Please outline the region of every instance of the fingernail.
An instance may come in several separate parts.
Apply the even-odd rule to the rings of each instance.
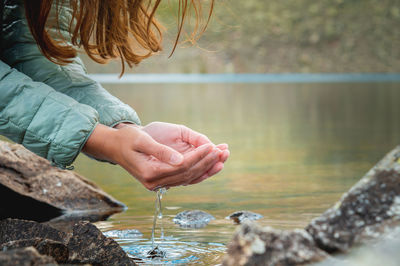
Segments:
[[[171,156],[170,161],[170,163],[174,165],[178,165],[178,164],[182,163],[183,159],[183,156],[181,154],[177,153],[173,153]]]

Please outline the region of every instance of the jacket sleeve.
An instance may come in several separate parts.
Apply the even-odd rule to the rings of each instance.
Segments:
[[[0,60],[0,134],[5,136],[14,141],[22,144],[27,148],[38,155],[46,158],[55,165],[61,168],[65,168],[72,163],[79,153],[88,138],[98,122],[98,113],[92,107],[85,105],[79,103],[70,97],[56,91],[50,87],[42,83],[32,81],[29,77],[11,68]]]
[[[4,33],[6,40],[3,56],[4,61],[9,65],[32,78],[33,80],[45,83],[57,91],[67,95],[79,102],[93,107],[99,114],[99,122],[108,126],[113,126],[121,122],[131,122],[136,124],[140,124],[140,120],[134,110],[109,93],[97,82],[91,79],[87,74],[82,62],[78,57],[73,59],[72,63],[62,66],[53,63],[43,56],[39,50],[36,43],[29,30],[26,19],[24,15],[23,5],[21,0],[8,0],[9,4],[5,6],[5,19],[4,24],[7,25]],[[59,15],[60,19],[59,24],[61,32],[65,39],[69,39],[68,27],[71,14],[71,10],[66,6],[59,10]],[[54,12],[50,14],[49,20],[54,19]],[[54,28],[52,32],[57,32]]]

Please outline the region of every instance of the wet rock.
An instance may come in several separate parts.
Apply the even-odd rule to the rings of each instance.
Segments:
[[[93,183],[72,171],[62,170],[52,166],[47,160],[37,156],[24,148],[23,146],[0,141],[0,200],[14,203],[7,206],[4,205],[0,210],[0,219],[10,217],[34,220],[40,219],[44,216],[56,217],[60,212],[95,210],[106,210],[115,209],[122,210],[125,206],[105,193]]]
[[[0,245],[11,241],[32,239],[36,238],[47,239],[51,240],[65,244],[68,242],[70,236],[63,232],[57,230],[47,225],[42,224],[32,221],[28,221],[8,218],[0,221]]]
[[[166,252],[162,250],[157,246],[158,247],[156,247],[148,252],[147,255],[147,257],[152,259],[157,258],[164,258],[166,256]]]
[[[246,221],[239,227],[234,236],[232,241],[228,245],[227,254],[223,261],[223,265],[227,266],[234,265],[258,265],[295,265],[316,262],[320,261],[328,257],[327,253],[319,249],[315,244],[311,236],[304,230],[284,231],[273,229],[270,227],[261,227],[255,223]]]
[[[74,226],[73,235],[68,244],[68,248],[70,253],[69,262],[72,263],[88,263],[96,265],[136,265],[133,261],[112,238],[105,237],[97,227],[87,222],[81,222]]]
[[[12,266],[16,265],[31,266],[48,265],[46,266],[54,265],[58,265],[54,259],[50,257],[43,255],[39,254],[35,248],[31,247],[21,248],[0,252],[0,265],[5,266]]]
[[[0,222],[0,250],[12,250],[19,247],[30,246],[37,248],[40,253],[51,256],[61,263],[76,264],[111,265],[136,265],[113,239],[105,237],[97,227],[87,222],[79,222],[73,228],[73,234],[65,233],[55,229],[50,226],[32,221],[19,220],[15,219],[5,219]]]
[[[263,216],[259,214],[249,211],[237,211],[233,213],[226,217],[226,219],[230,219],[234,221],[234,223],[239,224],[240,224],[246,220],[251,220],[249,221],[256,220],[263,218]]]
[[[30,247],[34,247],[40,254],[48,256],[54,258],[56,262],[61,263],[65,263],[68,261],[69,253],[67,246],[63,243],[47,239],[36,238],[32,239],[28,239],[12,241],[0,245],[0,250],[4,251],[19,248]]]
[[[215,220],[215,218],[211,215],[203,211],[197,210],[187,210],[177,214],[173,220],[175,224],[177,224],[182,228],[201,228],[206,226],[211,220]]]
[[[315,219],[308,225],[306,229],[312,236],[319,247],[329,252],[341,251],[343,252],[349,250],[353,245],[366,243],[372,239],[380,237],[387,227],[393,228],[400,225],[400,146],[389,153],[358,182],[350,191],[343,195],[340,201],[319,217]]]
[[[105,232],[103,232],[103,236],[104,234],[107,238],[108,237],[123,239],[133,239],[142,237],[143,235],[139,230],[135,229],[130,229],[126,230],[113,230]]]

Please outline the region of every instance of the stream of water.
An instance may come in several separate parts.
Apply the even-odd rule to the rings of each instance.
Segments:
[[[154,221],[154,192],[147,191],[142,185],[118,166],[97,162],[80,155],[74,167],[77,171],[92,180],[108,193],[127,205],[128,210],[96,224],[104,232],[118,230],[114,237],[131,256],[142,258],[145,264],[181,264],[218,265],[237,226],[224,218],[235,211],[246,210],[255,212],[265,216],[257,222],[262,225],[283,229],[301,228],[307,225],[310,221],[328,208],[382,157],[400,142],[400,83],[373,83],[331,84],[327,83],[293,84],[129,84],[106,85],[110,92],[135,108],[144,124],[154,121],[162,121],[183,124],[205,134],[216,143],[226,142],[230,145],[231,156],[220,174],[197,185],[168,189],[168,196],[162,199],[162,224],[164,235],[151,232]],[[204,228],[192,229],[179,228],[172,220],[180,211],[197,209],[207,212],[217,218]],[[166,258],[147,259],[147,252],[157,245],[165,252]],[[132,234],[134,229],[142,233]]]
[[[155,208],[155,212],[154,214],[152,231],[151,240],[151,250],[146,254],[148,254],[148,258],[163,258],[166,256],[165,251],[163,251],[159,245],[155,246],[155,233],[158,219],[160,222],[160,240],[162,241],[164,238],[164,233],[162,219],[163,218],[162,211],[162,206],[161,201],[163,196],[166,192],[166,188],[159,188],[156,192]]]

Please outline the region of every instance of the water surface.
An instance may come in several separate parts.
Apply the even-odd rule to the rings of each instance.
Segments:
[[[304,227],[311,220],[329,207],[387,152],[400,142],[400,83],[379,83],[323,84],[306,84],[132,84],[104,85],[110,92],[135,108],[144,124],[157,120],[183,124],[208,135],[215,143],[226,142],[230,145],[231,156],[222,173],[198,185],[170,189],[163,198],[163,220],[166,250],[170,252],[170,262],[214,265],[220,263],[224,250],[236,227],[224,218],[234,211],[247,210],[262,214],[264,218],[258,221],[261,225],[287,229]],[[137,229],[143,233],[142,237],[135,239],[117,239],[127,251],[135,255],[152,246],[150,241],[154,208],[155,193],[147,191],[141,184],[119,167],[104,163],[99,163],[80,155],[74,167],[80,173],[96,182],[107,192],[128,206],[128,210],[96,224],[104,231],[112,230]],[[171,221],[179,211],[200,209],[217,217],[207,227],[200,229],[181,229]]]

